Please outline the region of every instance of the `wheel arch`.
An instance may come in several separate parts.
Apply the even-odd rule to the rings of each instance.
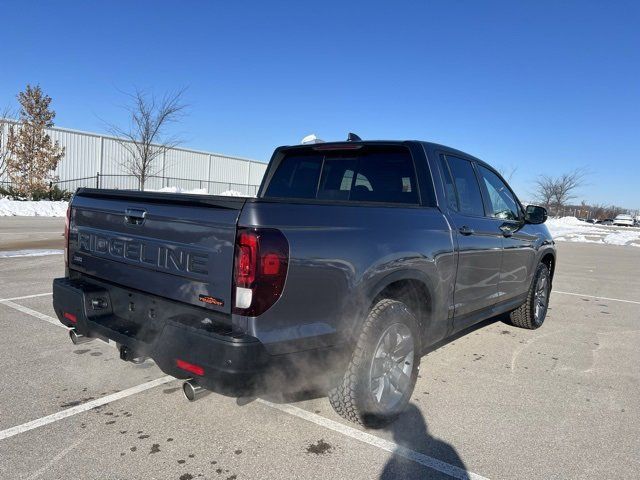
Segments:
[[[540,263],[544,264],[549,268],[551,281],[553,281],[556,263],[556,257],[553,251],[548,251],[543,253],[540,259]]]
[[[361,319],[355,332],[356,339],[362,323],[375,304],[384,298],[401,301],[406,304],[416,317],[422,334],[421,341],[424,345],[425,336],[432,318],[434,307],[434,291],[429,277],[423,272],[416,270],[404,270],[392,273],[377,281],[368,291],[360,317]]]

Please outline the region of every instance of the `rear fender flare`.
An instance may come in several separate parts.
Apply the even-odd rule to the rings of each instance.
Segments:
[[[367,317],[377,297],[390,285],[396,282],[404,280],[412,280],[424,284],[432,300],[435,302],[432,281],[428,274],[423,271],[415,269],[403,269],[391,273],[372,281],[361,289],[359,294],[356,295],[356,301],[354,307],[354,315],[355,321],[350,322],[352,326],[348,333],[349,340],[353,343],[357,340],[363,324]],[[432,317],[429,316],[421,322],[421,328],[424,333]],[[430,305],[433,312],[434,305]]]

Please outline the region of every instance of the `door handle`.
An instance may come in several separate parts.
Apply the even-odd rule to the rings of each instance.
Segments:
[[[125,214],[124,219],[125,223],[132,225],[142,225],[145,219],[146,215],[146,211],[141,209],[125,208]]]
[[[510,225],[501,225],[499,228],[501,231],[504,237],[510,237],[512,236],[514,232]]]
[[[474,230],[467,226],[463,226],[459,228],[459,233],[466,236],[471,235],[474,233]]]

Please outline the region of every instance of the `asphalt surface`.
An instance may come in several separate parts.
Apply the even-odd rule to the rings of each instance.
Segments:
[[[64,245],[63,233],[64,227],[64,219],[59,218],[37,217],[0,217],[0,251],[5,251],[25,249],[62,249]]]
[[[114,348],[99,341],[73,346],[64,328],[48,322],[54,316],[49,295],[5,301],[1,300],[51,292],[51,279],[64,274],[62,255],[0,259],[0,479],[144,479],[385,478],[449,478],[453,477],[542,479],[555,478],[637,478],[640,467],[640,281],[640,248],[561,243],[549,315],[543,327],[535,331],[521,330],[494,319],[423,358],[420,376],[408,412],[386,430],[366,430],[349,424],[333,413],[326,397],[286,403],[273,399],[234,399],[212,394],[192,404],[183,399],[180,382],[166,377],[151,361],[138,366],[120,361]],[[0,217],[0,250],[61,247],[62,219]]]

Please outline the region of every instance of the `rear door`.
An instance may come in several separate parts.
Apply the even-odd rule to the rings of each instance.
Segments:
[[[473,163],[469,160],[460,156],[440,154],[440,159],[447,199],[446,209],[452,222],[457,235],[459,254],[454,296],[454,327],[457,329],[475,321],[475,317],[469,321],[469,316],[493,305],[497,300],[502,258],[502,235],[497,221],[486,216],[481,190]]]
[[[226,313],[231,311],[231,287],[237,219],[246,199],[242,198],[82,189],[76,194],[72,203],[72,212],[69,251],[69,268],[115,284],[177,301],[199,306]]]

